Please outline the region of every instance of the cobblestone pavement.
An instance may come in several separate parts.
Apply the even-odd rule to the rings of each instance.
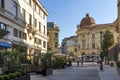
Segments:
[[[90,65],[86,64],[82,66],[77,66],[79,67],[75,66],[69,67],[65,69],[55,70],[54,71],[53,75],[47,76],[48,77],[43,77],[40,75],[31,75],[31,80],[101,80],[97,69],[96,70],[96,65],[92,64]]]

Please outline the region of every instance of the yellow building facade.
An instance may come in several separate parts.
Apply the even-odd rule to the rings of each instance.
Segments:
[[[48,30],[47,28],[48,32],[47,33],[49,38],[48,45],[48,52],[50,52],[54,53],[58,51],[59,47],[59,29],[58,25],[54,22],[48,22],[47,25]]]

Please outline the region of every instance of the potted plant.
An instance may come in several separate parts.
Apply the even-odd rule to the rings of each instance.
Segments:
[[[117,71],[120,76],[120,61],[118,61],[117,63],[116,61]]]
[[[42,74],[44,76],[51,75],[53,73],[52,62],[53,64],[52,57],[52,53],[48,53],[44,54],[41,58],[41,66],[43,67]]]

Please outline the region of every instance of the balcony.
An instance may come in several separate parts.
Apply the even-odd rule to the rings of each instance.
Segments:
[[[17,24],[21,26],[25,26],[26,22],[16,16],[15,16],[10,12],[6,10],[5,9],[0,7],[0,16],[2,16],[8,19],[9,20],[10,20]]]
[[[30,24],[27,24],[27,29],[28,33],[32,33],[32,35],[34,35],[38,32],[37,31],[34,25]]]

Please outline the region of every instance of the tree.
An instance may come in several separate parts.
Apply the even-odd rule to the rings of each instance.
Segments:
[[[114,37],[112,33],[113,32],[111,32],[108,30],[106,30],[104,35],[103,36],[103,40],[102,49],[103,53],[102,53],[105,58],[105,61],[106,63],[106,59],[108,58],[108,50],[114,43]]]

